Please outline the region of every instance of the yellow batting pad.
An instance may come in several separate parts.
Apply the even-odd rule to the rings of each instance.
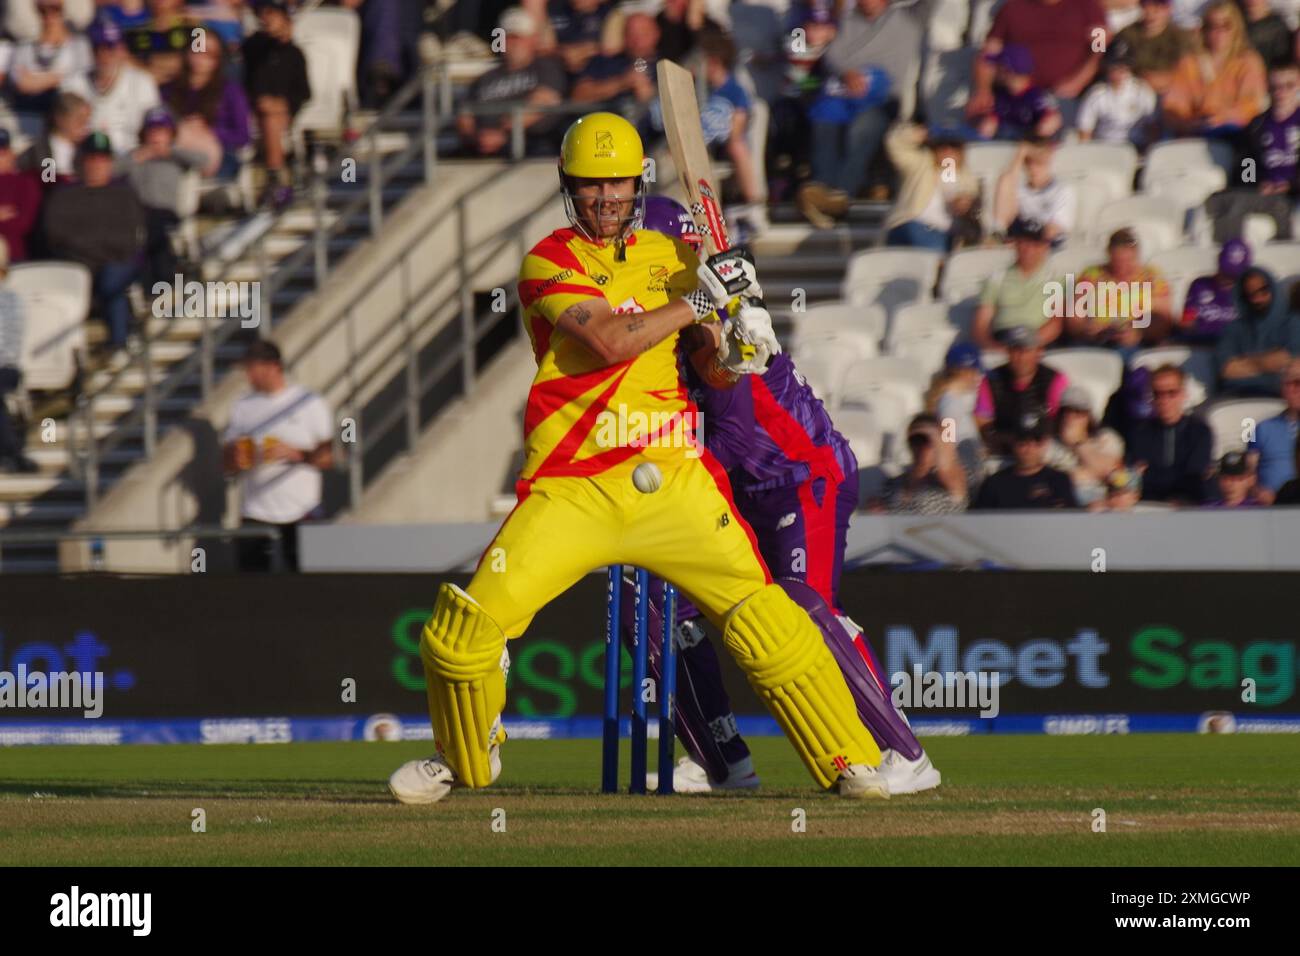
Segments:
[[[728,618],[722,640],[748,678],[748,682],[779,723],[815,780],[824,788],[833,786],[842,768],[850,764],[880,765],[881,756],[873,738],[859,719],[851,693],[816,625],[778,584],[766,586],[735,609]]]
[[[451,584],[442,584],[433,613],[423,630],[420,645],[426,677],[428,702],[436,743],[462,785],[485,788],[491,781],[488,752],[499,733],[498,718],[506,704],[505,675],[502,666],[506,638],[502,630],[465,591]]]

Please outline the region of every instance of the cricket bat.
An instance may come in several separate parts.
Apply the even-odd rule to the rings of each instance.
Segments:
[[[664,124],[670,150],[678,176],[687,196],[687,205],[708,257],[727,250],[731,244],[720,204],[720,192],[715,186],[710,160],[705,144],[694,79],[691,73],[672,61],[661,59],[657,65],[657,80]]]

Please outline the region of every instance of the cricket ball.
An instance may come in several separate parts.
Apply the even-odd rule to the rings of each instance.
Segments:
[[[662,486],[662,473],[658,466],[650,462],[643,462],[635,468],[632,477],[633,482],[638,491],[644,494],[649,494],[655,492]]]

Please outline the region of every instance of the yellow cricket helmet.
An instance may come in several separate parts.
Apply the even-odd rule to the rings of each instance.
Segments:
[[[566,176],[598,179],[640,177],[643,171],[644,151],[641,139],[633,124],[619,115],[609,112],[595,112],[579,118],[567,130],[561,146],[560,162],[561,172]]]

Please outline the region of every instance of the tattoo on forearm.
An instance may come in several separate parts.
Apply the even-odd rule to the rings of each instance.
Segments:
[[[639,315],[633,315],[626,328],[629,333],[634,333],[643,329],[645,324],[644,319]]]
[[[589,310],[581,306],[575,306],[572,311],[573,318],[578,326],[584,326],[591,320],[591,314]]]

